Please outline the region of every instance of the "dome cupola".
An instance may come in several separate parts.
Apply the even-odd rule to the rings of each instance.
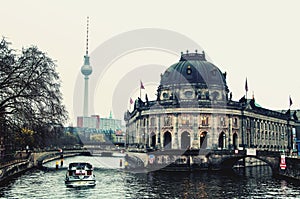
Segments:
[[[161,75],[160,85],[158,89],[158,96],[160,96],[160,99],[167,99],[171,96],[176,95],[177,98],[184,99],[207,99],[224,100],[229,92],[226,81],[226,73],[222,73],[218,67],[211,63],[207,61],[204,51],[201,53],[196,52],[194,53],[189,53],[188,50],[186,54],[182,53],[179,62],[172,65]]]

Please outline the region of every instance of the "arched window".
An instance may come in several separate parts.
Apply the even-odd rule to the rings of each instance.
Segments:
[[[153,131],[150,136],[152,137],[150,138],[151,140],[150,146],[153,148],[155,148],[156,144],[156,135]]]
[[[184,131],[181,135],[181,149],[185,149],[185,150],[189,148],[190,148],[190,144],[191,140],[190,137],[190,133],[185,131],[185,133]]]
[[[233,136],[233,145],[234,149],[238,149],[238,137],[237,133],[234,133]]]
[[[171,149],[172,147],[172,137],[170,132],[165,132],[164,135],[164,140],[163,145],[165,149]]]
[[[226,148],[226,136],[224,132],[221,132],[219,136],[219,148],[223,149]]]
[[[206,149],[207,147],[207,132],[202,132],[200,135],[200,148],[202,149]]]

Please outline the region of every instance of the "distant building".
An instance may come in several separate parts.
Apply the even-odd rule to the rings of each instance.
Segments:
[[[112,114],[111,112],[109,118],[100,118],[100,130],[102,131],[115,130],[113,131],[120,130],[122,129],[122,123],[120,119],[114,119],[112,118]]]
[[[87,117],[81,116],[77,117],[77,127],[84,128],[86,128],[99,129],[100,125],[100,119],[99,115],[92,115],[91,117]]]
[[[109,118],[102,118],[98,115],[93,115],[89,117],[85,117],[81,116],[77,117],[77,127],[84,128],[89,128],[98,129],[102,131],[100,132],[105,132],[111,130],[115,131],[120,130],[124,130],[124,128],[122,129],[122,121],[119,119],[113,119],[111,114]]]
[[[161,76],[160,84],[157,90],[157,99],[153,101],[143,101],[139,98],[135,101],[133,111],[127,111],[124,117],[126,124],[126,144],[165,149],[185,149],[189,148],[204,149],[237,149],[252,148],[275,151],[286,150],[292,151],[296,150],[295,136],[300,126],[296,111],[289,110],[284,113],[263,108],[257,104],[254,98],[249,99],[245,96],[238,101],[233,101],[226,80],[226,73],[222,73],[218,67],[207,61],[204,53],[188,53],[182,54],[179,62],[174,64],[167,69]],[[248,85],[246,80],[245,89],[247,93]]]
[[[98,115],[93,115],[89,117],[77,117],[77,128],[82,130],[79,131],[83,131],[94,134],[97,133],[105,134],[106,136],[109,140],[119,144],[123,145],[125,140],[124,135],[125,137],[125,128],[120,119],[114,119],[111,113],[109,117],[110,118],[102,118]]]
[[[125,141],[125,129],[123,125],[122,127],[122,123],[120,119],[114,119],[112,118],[112,114],[111,112],[109,118],[100,118],[100,128],[101,132],[105,133],[106,135],[111,136],[111,134],[113,134],[115,139],[114,140],[115,143],[120,145],[124,145]]]

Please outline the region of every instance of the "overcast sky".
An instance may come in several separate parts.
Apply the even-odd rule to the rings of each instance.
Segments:
[[[257,103],[266,108],[275,109],[288,109],[290,94],[293,101],[292,109],[298,109],[300,105],[300,80],[299,76],[300,68],[300,1],[296,0],[283,1],[269,0],[259,0],[245,1],[237,0],[215,1],[196,1],[154,0],[150,1],[136,0],[118,1],[114,0],[104,1],[45,0],[7,1],[1,0],[1,10],[0,15],[1,35],[7,37],[13,44],[13,48],[19,49],[32,45],[36,45],[50,57],[56,61],[62,81],[62,90],[65,103],[70,114],[70,123],[74,123],[77,112],[73,109],[78,106],[81,111],[83,105],[73,99],[74,93],[84,93],[76,85],[80,72],[85,52],[86,28],[86,16],[90,17],[89,51],[91,55],[91,61],[94,71],[98,67],[104,67],[105,71],[96,77],[97,81],[96,89],[91,95],[94,100],[94,108],[89,114],[98,114],[103,117],[108,117],[111,109],[114,115],[122,120],[122,114],[129,105],[128,97],[120,97],[127,107],[114,108],[113,99],[121,79],[126,80],[135,67],[145,69],[134,78],[130,78],[136,87],[121,91],[135,99],[139,94],[139,81],[143,80],[146,88],[143,93],[148,93],[150,99],[155,99],[155,92],[158,82],[150,77],[156,77],[159,82],[160,73],[164,71],[166,67],[178,61],[180,52],[175,52],[169,49],[160,49],[158,45],[149,49],[125,51],[118,58],[114,57],[106,66],[98,66],[102,58],[109,57],[102,49],[115,50],[102,46],[115,42],[117,37],[131,31],[136,31],[144,28],[171,31],[170,36],[178,34],[190,39],[203,48],[213,63],[223,72],[227,71],[227,81],[229,89],[233,92],[233,99],[237,100],[245,94],[245,80],[247,76],[249,89],[248,98],[254,93]],[[187,43],[182,50],[195,51],[194,47]],[[158,69],[146,71],[147,65]],[[99,47],[101,54],[93,53]]]

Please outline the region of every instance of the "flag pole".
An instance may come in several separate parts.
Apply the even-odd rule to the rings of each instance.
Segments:
[[[246,78],[245,86],[246,96],[246,101],[247,99],[247,95],[248,89],[247,76]]]
[[[292,102],[291,96],[289,94],[289,110],[291,108]]]
[[[129,102],[130,104],[129,110],[131,111],[131,106],[133,103],[133,101],[131,97],[130,98]]]
[[[140,82],[140,100],[141,98],[141,80]]]
[[[145,88],[141,80],[140,81],[140,100],[141,98],[141,90],[144,89],[145,89]]]

